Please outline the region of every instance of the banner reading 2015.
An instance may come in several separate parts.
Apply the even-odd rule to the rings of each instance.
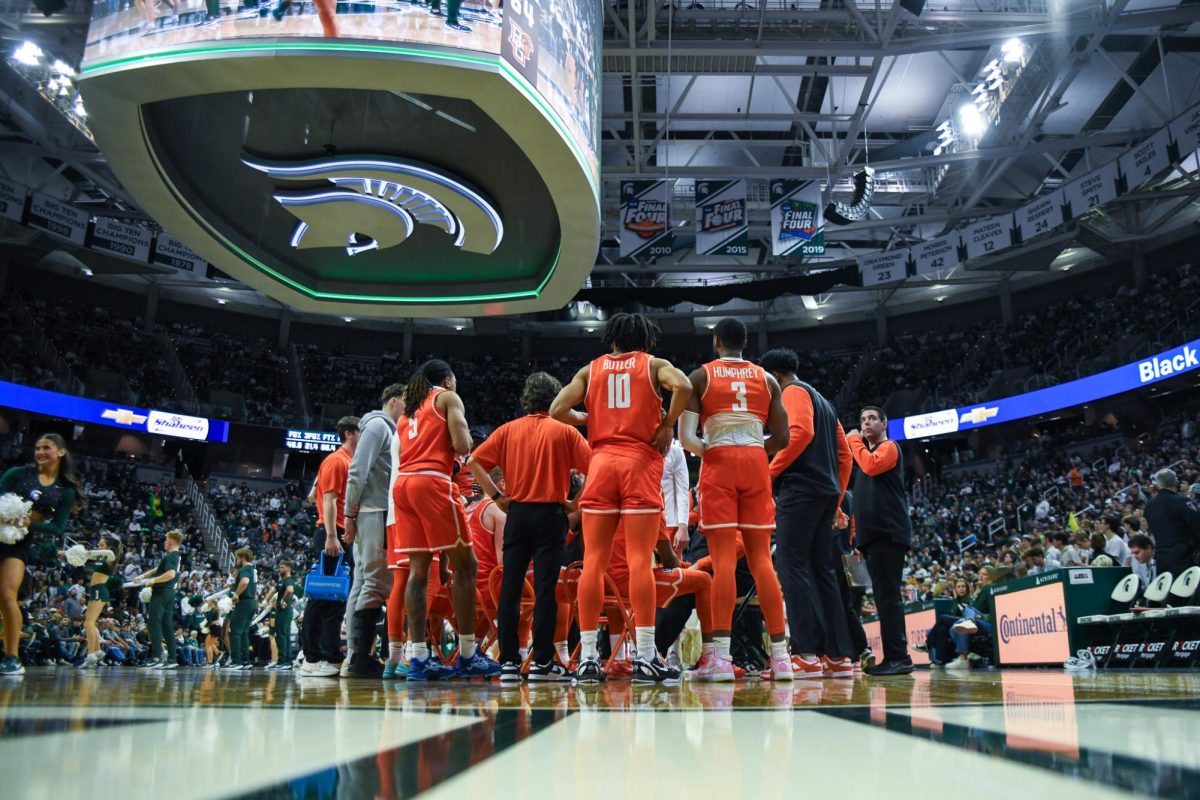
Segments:
[[[620,231],[620,258],[633,260],[654,258],[671,255],[673,251],[673,235],[669,221],[669,182],[665,181],[625,181],[621,182]]]
[[[748,229],[746,185],[744,180],[726,181],[702,180],[696,183],[695,202],[696,254],[701,255],[748,255]]]

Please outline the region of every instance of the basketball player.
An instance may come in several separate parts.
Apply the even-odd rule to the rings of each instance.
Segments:
[[[762,368],[741,357],[748,336],[745,324],[734,318],[724,318],[715,327],[713,345],[719,358],[695,370],[690,377],[695,390],[682,423],[680,437],[684,447],[703,459],[699,482],[700,528],[708,542],[714,573],[713,612],[714,644],[706,649],[692,677],[697,680],[729,681],[734,679],[730,650],[732,618],[736,597],[737,532],[741,534],[771,641],[770,676],[775,680],[793,680],[793,673],[785,639],[786,620],[781,589],[771,558],[771,535],[776,525],[768,456],[788,445],[788,416],[782,405],[780,386]],[[697,435],[697,421],[704,426],[703,440]],[[764,424],[770,428],[771,436],[764,436]]]
[[[549,412],[552,418],[577,426],[586,426],[593,456],[580,504],[583,513],[584,565],[579,587],[579,619],[581,634],[581,660],[575,676],[578,683],[595,684],[604,678],[597,651],[597,629],[603,598],[603,575],[608,566],[617,525],[624,521],[630,571],[630,600],[636,619],[636,647],[639,654],[634,664],[635,682],[677,681],[679,674],[657,655],[655,644],[655,585],[652,559],[662,515],[662,489],[663,456],[673,437],[673,427],[693,394],[689,379],[668,361],[649,354],[659,330],[641,314],[618,313],[609,320],[602,341],[611,351],[581,369],[555,399]],[[660,390],[672,392],[670,407],[664,417]],[[582,402],[587,412],[573,410]]]
[[[500,675],[500,664],[477,651],[474,629],[477,564],[459,492],[451,477],[456,457],[470,452],[471,439],[461,398],[455,392],[456,378],[446,362],[434,358],[420,366],[405,388],[404,412],[396,424],[400,439],[399,467],[393,490],[399,552],[409,554],[410,570],[405,595],[409,629],[408,653],[409,659],[408,680],[437,680],[455,677],[490,677]],[[430,566],[435,553],[448,560],[453,569],[451,595],[459,632],[459,662],[453,668],[430,654],[426,640],[427,605],[426,594]]]

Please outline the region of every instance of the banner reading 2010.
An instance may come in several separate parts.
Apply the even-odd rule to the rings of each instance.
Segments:
[[[620,258],[633,260],[654,258],[671,255],[673,251],[673,236],[669,219],[669,182],[662,181],[622,181],[621,186],[620,223]]]

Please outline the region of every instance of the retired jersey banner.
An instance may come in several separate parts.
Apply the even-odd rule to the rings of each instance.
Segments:
[[[672,255],[673,250],[673,235],[669,221],[668,203],[670,186],[667,181],[625,181],[621,182],[620,259],[653,258]]]
[[[748,226],[746,184],[744,180],[727,181],[701,180],[695,184],[695,206],[696,254],[701,255],[746,255],[748,251]]]
[[[820,189],[816,182],[778,179],[770,181],[772,248],[773,255],[825,255],[825,246]]]
[[[910,250],[906,249],[893,250],[860,257],[858,261],[863,286],[866,287],[894,283],[904,280],[907,276],[907,267]]]
[[[1170,135],[1176,146],[1176,160],[1183,160],[1200,148],[1200,104],[1197,104],[1171,122],[1169,126]]]
[[[937,276],[940,270],[951,268],[960,263],[959,250],[959,233],[955,232],[947,236],[927,241],[912,247],[911,252],[915,267],[916,274]]]
[[[968,259],[978,258],[998,252],[1011,246],[1012,215],[1005,215],[982,221],[962,230],[962,236],[966,249]]]
[[[1090,211],[1116,198],[1117,194],[1118,164],[1113,161],[1066,185],[1064,189],[1071,220],[1078,218]]]
[[[1168,152],[1170,137],[1168,128],[1163,128],[1121,156],[1118,161],[1123,180],[1120,191],[1127,192],[1137,188],[1167,168],[1171,162]]]
[[[1061,226],[1064,222],[1063,209],[1065,195],[1062,189],[1058,189],[1048,195],[1029,202],[1014,213],[1015,227],[1022,242],[1026,242]]]

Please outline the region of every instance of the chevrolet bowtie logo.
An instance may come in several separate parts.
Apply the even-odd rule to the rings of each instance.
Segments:
[[[503,221],[491,203],[460,180],[429,167],[385,158],[346,157],[298,163],[269,163],[243,159],[243,163],[278,180],[309,182],[326,180],[331,186],[313,191],[302,191],[274,194],[274,199],[300,221],[292,234],[291,245],[299,249],[334,247],[343,248],[352,256],[365,251],[389,248],[403,243],[413,232],[416,224],[430,225],[443,231],[457,248],[486,255],[495,251],[504,237]]]
[[[102,418],[111,420],[120,425],[139,425],[146,422],[147,416],[135,413],[131,410],[118,408],[119,409],[107,409],[101,413]]]
[[[967,423],[980,424],[998,415],[998,407],[993,407],[989,408],[983,407],[978,407],[962,414],[960,419],[960,423]]]

